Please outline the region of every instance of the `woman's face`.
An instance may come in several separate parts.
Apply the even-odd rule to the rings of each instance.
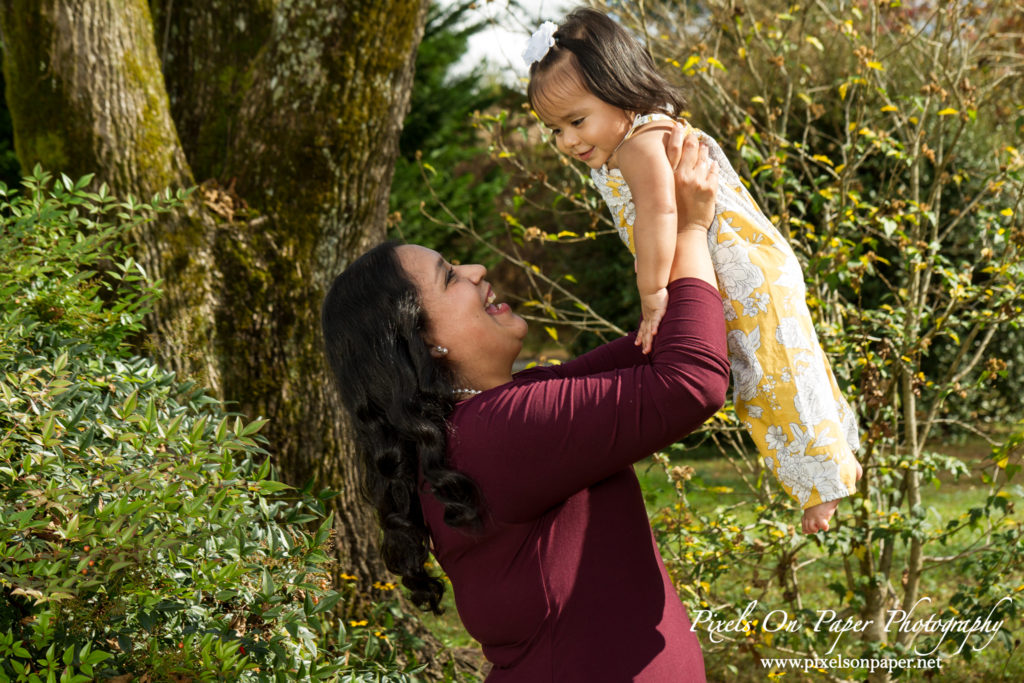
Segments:
[[[507,303],[498,303],[489,283],[483,279],[487,270],[481,265],[451,265],[437,252],[418,245],[400,245],[396,250],[401,266],[417,288],[428,322],[427,343],[448,349],[447,358],[454,368],[457,380],[469,388],[486,389],[510,381],[512,364],[520,352],[527,329],[527,323],[512,311]]]

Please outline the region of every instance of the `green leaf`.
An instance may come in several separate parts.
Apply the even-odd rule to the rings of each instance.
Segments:
[[[269,420],[261,418],[258,418],[248,423],[242,430],[240,436],[244,437],[253,435],[261,430],[263,426],[267,424]]]
[[[256,486],[261,493],[266,494],[272,494],[284,490],[293,488],[292,486],[276,480],[263,480],[256,483]]]
[[[68,353],[65,351],[58,356],[55,360],[53,366],[53,374],[58,375],[61,371],[67,364],[68,360]]]
[[[122,406],[121,413],[122,417],[126,417],[134,413],[136,409],[138,400],[138,390],[133,390],[125,400]]]
[[[214,440],[218,443],[222,443],[227,435],[229,417],[225,416],[219,423],[215,431]]]
[[[268,598],[274,594],[276,590],[276,586],[269,570],[264,568],[262,576],[262,583],[261,594],[266,598]]]
[[[343,595],[340,593],[333,591],[319,597],[319,601],[315,605],[312,612],[314,614],[326,612],[331,610],[342,599]]]

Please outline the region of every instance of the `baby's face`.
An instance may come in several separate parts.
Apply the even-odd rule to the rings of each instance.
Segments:
[[[611,167],[615,167],[613,155],[631,127],[632,116],[624,110],[609,104],[598,98],[579,83],[560,88],[546,97],[537,112],[542,121],[553,133],[558,151],[583,162],[592,169],[597,169],[607,164]]]

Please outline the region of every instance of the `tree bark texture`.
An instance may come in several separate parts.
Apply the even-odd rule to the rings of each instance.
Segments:
[[[146,3],[86,0],[0,0],[0,30],[3,38],[7,101],[15,131],[15,150],[24,171],[39,163],[49,171],[61,171],[74,178],[92,172],[120,198],[130,194],[145,201],[166,189],[192,186],[192,175],[176,135],[152,38],[152,24]],[[157,303],[149,324],[157,343],[156,356],[171,369],[196,376],[216,391],[219,387],[218,363],[205,351],[211,346],[213,300],[209,229],[212,223],[193,201],[174,214],[144,225],[131,237],[138,245],[136,256],[151,278],[164,280],[164,294]]]
[[[217,260],[225,275],[222,297],[225,313],[217,318],[222,353],[233,360],[222,372],[226,395],[238,398],[243,412],[274,416],[268,434],[276,448],[282,473],[296,485],[311,479],[339,488],[344,494],[334,500],[335,529],[345,548],[346,571],[362,577],[381,578],[386,574],[373,548],[378,533],[370,510],[360,503],[349,433],[323,360],[319,332],[319,304],[332,278],[356,256],[384,238],[388,191],[401,127],[411,91],[415,50],[422,34],[427,4],[410,1],[337,3],[321,0],[295,0],[276,7],[270,37],[247,72],[250,86],[242,96],[222,178],[259,216],[255,221],[230,223],[217,234]]]
[[[276,4],[270,0],[251,0],[245,3],[234,0],[149,0],[153,21],[156,47],[162,67],[173,118],[184,150],[196,178],[201,181],[222,176],[227,147],[234,136],[238,110],[249,82],[251,64],[269,39]]]
[[[24,169],[38,164],[74,177],[92,171],[115,191],[147,196],[162,190],[204,182],[186,209],[140,239],[143,266],[164,279],[167,303],[157,313],[159,356],[176,368],[199,377],[246,415],[269,417],[266,434],[276,467],[285,480],[300,486],[309,481],[342,492],[331,501],[342,572],[360,575],[368,585],[386,575],[376,550],[377,522],[359,496],[350,435],[323,361],[318,308],[331,279],[355,257],[384,238],[388,191],[428,3],[424,0],[256,0],[0,0],[6,74],[18,156]]]

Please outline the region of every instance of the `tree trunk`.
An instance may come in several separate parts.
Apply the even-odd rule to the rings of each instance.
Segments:
[[[192,186],[192,175],[176,135],[152,38],[152,23],[145,3],[83,0],[0,0],[0,29],[4,44],[6,95],[15,134],[15,150],[24,172],[36,164],[76,177],[93,172],[120,198],[130,194],[145,201],[166,189]],[[131,237],[138,245],[136,257],[152,279],[164,279],[163,293],[149,322],[159,360],[168,368],[198,377],[214,390],[219,389],[219,368],[208,350],[211,345],[213,301],[210,232],[211,222],[194,199],[174,214],[144,225]]]
[[[426,0],[337,2],[333,0],[239,3],[151,0],[0,0],[0,24],[5,46],[5,73],[19,159],[24,169],[36,164],[74,176],[93,171],[115,191],[147,197],[166,188],[195,184],[187,158],[195,158],[203,179],[217,175],[221,183],[204,185],[182,211],[138,236],[141,264],[164,281],[165,296],[154,316],[158,356],[174,369],[195,375],[250,417],[270,417],[266,433],[279,474],[293,484],[315,483],[342,492],[331,501],[342,571],[360,576],[367,585],[386,576],[375,547],[377,523],[359,496],[348,427],[336,399],[322,357],[318,309],[329,282],[353,258],[384,238],[388,191],[427,7]],[[183,137],[180,143],[170,111],[177,113]],[[157,45],[163,53],[167,82],[161,73]]]
[[[252,63],[269,38],[274,17],[274,3],[270,0],[251,0],[244,2],[217,0],[149,0],[153,18],[155,43],[162,67],[172,114],[182,145],[197,180],[221,178],[228,146],[236,134],[237,114],[246,90]]]
[[[281,471],[296,485],[312,479],[343,491],[332,503],[346,571],[372,582],[386,577],[375,551],[376,521],[359,499],[349,433],[323,360],[318,307],[332,279],[352,258],[384,238],[388,190],[412,82],[415,50],[422,34],[427,3],[406,0],[340,5],[329,0],[301,0],[278,7],[269,40],[248,72],[251,84],[242,101],[224,172],[240,195],[266,222],[258,225],[238,223],[221,232],[217,241],[218,261],[225,274],[224,313],[218,319],[224,355],[233,361],[224,371],[225,394],[238,398],[244,413],[275,416],[268,435],[275,444]]]

